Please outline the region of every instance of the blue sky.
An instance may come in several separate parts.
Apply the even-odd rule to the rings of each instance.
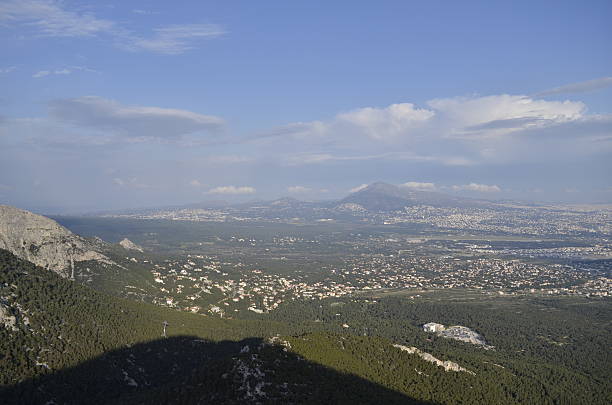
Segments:
[[[265,199],[288,195],[303,199],[329,199],[341,197],[363,184],[379,180],[411,187],[477,197],[578,202],[612,202],[612,27],[612,4],[608,1],[451,2],[367,1],[224,1],[144,1],[0,0],[0,202],[26,207],[64,207],[74,210],[164,205],[209,200]]]

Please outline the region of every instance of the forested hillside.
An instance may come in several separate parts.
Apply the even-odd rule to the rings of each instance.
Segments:
[[[520,351],[504,347],[504,339],[492,340],[501,350],[486,350],[438,338],[418,338],[421,333],[410,323],[439,312],[439,317],[461,317],[461,310],[420,306],[411,316],[400,300],[390,302],[371,313],[356,303],[337,304],[327,309],[304,307],[302,315],[294,315],[290,306],[273,321],[264,319],[228,320],[192,314],[122,299],[98,292],[19,259],[6,251],[0,251],[0,288],[2,324],[0,328],[0,397],[4,403],[54,403],[58,404],[105,403],[441,403],[449,404],[482,403],[496,404],[526,403],[609,403],[610,393],[605,366],[590,373],[579,364],[575,369],[530,354],[514,354]],[[340,327],[331,310],[338,313],[351,327]],[[363,315],[362,328],[357,328],[358,320],[351,315],[356,310]],[[447,371],[441,365],[456,361],[457,368]],[[588,353],[600,343],[595,342],[578,353]],[[419,345],[417,353],[400,343]],[[165,321],[167,338],[162,336]]]

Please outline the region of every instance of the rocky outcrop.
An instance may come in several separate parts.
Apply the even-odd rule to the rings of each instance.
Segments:
[[[445,325],[437,323],[431,322],[423,325],[423,330],[426,332],[435,333],[439,336],[469,343],[479,346],[487,350],[495,349],[493,346],[488,345],[483,336],[467,327],[458,325],[446,327]]]
[[[17,331],[16,322],[16,317],[11,314],[9,308],[4,304],[0,301],[0,325],[8,329],[13,331]]]
[[[125,238],[119,242],[119,246],[120,244],[124,249],[129,250],[133,250],[141,252],[143,252],[143,248],[126,238]]]
[[[64,277],[70,277],[75,262],[93,260],[112,263],[106,256],[94,250],[92,244],[57,223],[49,218],[10,206],[0,205],[0,249],[6,249],[21,258],[53,271]]]
[[[438,359],[429,353],[421,351],[421,350],[415,347],[409,347],[397,344],[394,344],[393,347],[395,347],[410,354],[416,354],[424,360],[433,363],[447,371],[465,372],[470,374],[475,375],[475,373],[460,366],[456,363],[447,360],[445,361]]]

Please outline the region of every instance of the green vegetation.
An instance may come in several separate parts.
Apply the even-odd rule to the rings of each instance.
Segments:
[[[441,290],[406,296],[349,298],[295,303],[284,306],[265,317],[283,322],[310,322],[314,325],[325,324],[332,330],[364,339],[363,335],[384,337],[395,343],[417,347],[440,358],[454,361],[473,371],[485,381],[491,380],[507,394],[508,403],[515,399],[520,402],[543,403],[554,401],[573,403],[609,403],[612,377],[612,355],[609,350],[612,345],[612,310],[608,300],[593,301],[583,298],[563,297],[549,298],[501,297],[483,298],[481,293],[476,301],[466,292]],[[423,332],[420,325],[431,321],[451,325],[463,325],[478,330],[496,350],[487,350],[471,344],[447,339]],[[483,389],[492,394],[497,391],[485,385]],[[411,391],[402,390],[420,398],[429,399]],[[449,398],[435,399],[447,403]],[[382,354],[373,357],[383,359],[386,355]],[[573,390],[578,385],[582,390]]]
[[[301,403],[310,401],[343,403],[370,402],[368,398],[387,398],[389,403],[404,403],[411,400],[404,395],[355,376],[339,374],[333,370],[304,360],[273,345],[265,344],[263,337],[273,334],[303,334],[299,326],[265,321],[227,320],[200,316],[108,296],[67,280],[0,250],[0,283],[3,308],[16,317],[16,330],[0,327],[0,396],[4,403],[44,403],[50,400],[60,403],[195,403],[208,400],[216,402],[235,403],[264,398],[253,391],[259,382],[249,380],[253,370],[266,370],[265,398],[291,401]],[[161,338],[164,320],[168,322],[168,338]],[[336,392],[337,384],[353,388],[346,391]],[[258,351],[258,356],[251,356],[250,351]],[[253,349],[244,352],[246,345]]]
[[[28,377],[73,366],[81,362],[89,360],[106,352],[138,343],[155,340],[162,335],[164,321],[168,321],[167,336],[191,335],[215,341],[226,339],[239,339],[255,336],[264,337],[270,332],[285,333],[292,331],[282,324],[263,321],[230,321],[212,317],[201,316],[109,296],[60,277],[53,273],[37,267],[16,257],[4,250],[0,250],[0,296],[4,305],[17,319],[16,332],[6,327],[0,329],[0,376],[2,385],[13,384]],[[43,363],[50,367],[40,366],[35,363]]]
[[[611,402],[611,310],[607,299],[592,300],[576,297],[484,296],[482,292],[465,290],[393,291],[333,299],[286,302],[268,315],[242,311],[238,320],[192,314],[110,295],[60,277],[0,250],[0,300],[5,318],[0,330],[0,396],[6,403],[83,403],[188,403],[211,402],[234,403],[254,402],[273,403],[379,403],[510,404],[514,403],[573,404],[605,404]],[[420,326],[428,321],[468,326],[482,334],[494,351],[424,333]],[[392,344],[415,346],[443,361],[449,360],[474,373],[447,370],[396,348]],[[162,338],[163,322],[168,322],[166,338]],[[271,336],[277,336],[275,345],[268,342]],[[15,316],[14,327],[6,321]]]

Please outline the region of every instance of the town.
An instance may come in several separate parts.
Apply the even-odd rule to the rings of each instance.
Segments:
[[[346,257],[337,265],[328,265],[309,272],[302,269],[286,269],[281,273],[261,267],[252,267],[238,259],[227,258],[223,259],[210,255],[196,255],[188,254],[184,257],[156,262],[147,261],[157,289],[153,294],[153,302],[160,305],[198,313],[212,314],[224,317],[232,317],[243,311],[262,313],[273,311],[285,302],[299,300],[317,300],[342,297],[368,292],[391,290],[412,290],[417,297],[419,291],[442,289],[472,289],[481,290],[483,294],[516,295],[524,294],[539,295],[577,295],[593,297],[607,297],[612,295],[612,278],[606,269],[587,268],[555,263],[541,264],[522,261],[518,259],[453,257],[449,255],[438,256],[402,254],[364,254]],[[128,289],[131,294],[138,295],[141,291]]]
[[[435,207],[427,205],[406,206],[402,209],[388,212],[370,212],[358,204],[344,204],[328,206],[313,203],[303,206],[288,205],[286,209],[278,209],[289,202],[282,199],[268,204],[248,206],[216,208],[187,208],[154,210],[124,213],[105,214],[104,217],[117,218],[150,219],[163,219],[179,221],[212,222],[269,222],[297,224],[336,221],[353,221],[361,223],[390,225],[403,224],[416,224],[427,226],[429,229],[497,234],[534,235],[571,235],[575,236],[603,234],[608,235],[612,234],[612,209],[609,205],[560,207],[552,205],[532,206],[520,206],[510,203],[477,208],[473,207]]]

